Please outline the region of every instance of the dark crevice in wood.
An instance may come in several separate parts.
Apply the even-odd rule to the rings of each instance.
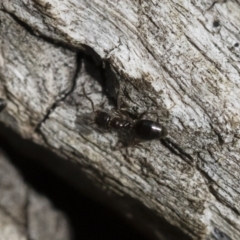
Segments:
[[[220,134],[213,126],[210,122],[209,124],[210,126],[213,131],[216,135],[218,139],[219,145],[223,145],[224,144],[224,140]]]
[[[167,138],[165,139],[160,140],[160,142],[174,154],[180,157],[189,164],[192,165],[194,165],[194,160],[191,155],[190,155],[183,150],[178,144],[174,143],[171,139]]]
[[[209,7],[204,11],[208,11],[212,9],[215,5],[215,4],[219,3],[219,1],[215,1],[209,6],[211,7]],[[227,0],[225,0],[220,3],[226,3]]]
[[[208,187],[210,193],[214,196],[216,200],[220,202],[224,205],[231,209],[236,215],[238,215],[240,214],[238,210],[236,208],[229,204],[220,197],[216,191],[211,185],[211,184],[213,181],[205,171],[201,169],[201,167],[197,164],[195,164],[196,167],[200,174],[207,180],[206,184]],[[166,147],[174,154],[180,157],[188,163],[192,165],[193,165],[194,161],[192,157],[188,154],[175,143],[174,143],[168,138],[161,140],[161,143]],[[199,155],[198,157],[201,159],[201,158]]]
[[[22,27],[31,35],[39,39],[42,39],[43,41],[53,45],[56,47],[61,47],[67,50],[74,52],[83,52],[91,57],[95,62],[98,66],[102,65],[102,60],[100,56],[94,50],[94,49],[85,44],[79,44],[79,47],[74,46],[65,42],[55,39],[54,39],[43,34],[37,30],[33,28],[24,22],[17,16],[10,12],[4,9],[0,9],[0,11],[4,12],[4,13],[8,14]]]
[[[229,204],[220,197],[222,196],[219,196],[218,192],[212,187],[214,186],[209,185],[209,190],[212,195],[216,198],[216,200],[226,206],[230,209],[237,215],[238,215],[239,217],[240,213],[236,208]]]
[[[74,91],[76,84],[79,72],[81,68],[82,56],[81,52],[77,52],[76,55],[76,68],[72,81],[72,85],[69,91],[66,92],[60,99],[56,100],[48,110],[44,117],[37,125],[34,131],[38,133],[40,128],[43,123],[47,121],[47,120],[51,114],[56,108],[59,104],[59,103],[63,101]]]
[[[67,49],[71,51],[77,51],[77,49],[76,48],[65,43],[57,40],[55,40],[47,36],[43,35],[24,22],[18,17],[12,13],[4,9],[0,9],[0,11],[4,12],[5,13],[10,15],[14,20],[15,21],[22,27],[30,34],[35,37],[43,40],[44,41],[57,47],[61,47],[65,49]]]
[[[217,228],[214,228],[214,230],[211,234],[212,240],[232,240],[228,235]]]

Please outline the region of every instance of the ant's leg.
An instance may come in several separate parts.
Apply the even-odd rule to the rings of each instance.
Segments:
[[[119,149],[119,151],[127,146],[123,143],[125,142],[121,140],[118,140],[116,144],[112,149],[114,150],[112,151],[118,151]]]
[[[83,85],[83,94],[90,102],[92,107],[92,111],[95,112],[94,105],[94,104],[91,98],[88,97],[85,91],[85,87]]]
[[[119,89],[117,96],[117,110],[120,110],[121,108],[121,98],[120,91]]]
[[[129,116],[127,112],[128,111],[123,110],[113,109],[112,111],[117,117],[129,120],[131,121],[132,120]]]
[[[100,104],[100,108],[103,109],[106,102],[106,100],[105,100]]]
[[[123,116],[122,112],[117,109],[112,109],[112,113],[116,115],[118,117],[122,118]]]
[[[86,98],[90,101],[93,113],[95,112],[95,109],[94,104],[92,100],[93,99],[91,99],[88,97],[86,92],[85,89],[84,84],[83,86],[83,94],[85,97]],[[106,100],[105,100],[100,104],[100,108],[104,108],[104,106],[106,102]],[[99,91],[98,93],[100,93]]]
[[[126,119],[131,119],[129,116],[127,110],[128,112],[128,108],[121,108],[121,101],[122,101],[121,99],[120,90],[118,91],[117,100],[117,110],[115,110],[115,113],[117,113],[117,115],[121,117],[124,116],[128,118]]]
[[[142,113],[138,116],[138,120],[142,118],[144,116],[148,114],[154,114],[157,116],[157,120],[158,122],[161,118],[162,121],[168,121],[168,117],[163,118],[163,117],[160,118],[158,114],[159,111],[158,110],[155,110],[151,111],[146,111]]]
[[[147,151],[149,153],[152,151],[148,148],[146,148],[143,144],[142,146],[143,141],[139,139],[137,139],[133,137],[130,141],[131,141],[129,145],[128,144],[127,149],[130,147],[134,148],[143,149]]]
[[[138,116],[138,120],[142,119],[143,116],[149,114],[156,114],[157,116],[157,122],[159,117],[158,116],[158,111],[156,110],[152,110],[154,111],[146,111],[142,113]]]
[[[140,142],[141,141],[136,141],[135,137],[133,135],[132,134],[129,141],[127,144],[123,144],[120,146],[114,148],[114,150],[119,150],[124,148],[128,148],[134,146]],[[124,141],[120,141],[118,142],[122,142]]]
[[[136,139],[134,135],[131,135],[129,143],[128,143],[127,147],[135,147],[140,146],[140,142],[142,142],[142,140],[138,139]]]
[[[157,121],[159,121],[160,118],[163,122],[164,121],[169,121],[168,117],[169,119],[169,110],[173,108],[175,105],[175,103],[172,107],[166,110],[167,112],[167,117],[163,118],[161,118],[163,117],[159,118],[158,112],[161,110],[158,110],[146,111],[142,113],[138,116],[138,120],[142,118],[144,116],[148,114],[153,114],[157,115]]]

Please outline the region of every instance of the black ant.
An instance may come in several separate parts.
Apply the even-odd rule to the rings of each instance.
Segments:
[[[92,100],[88,97],[85,90],[83,86],[83,93],[86,98],[90,101],[92,106],[92,110],[94,114],[94,122],[101,128],[108,129],[106,130],[112,129],[117,130],[122,129],[131,131],[131,141],[130,145],[136,144],[136,138],[138,141],[145,140],[147,141],[161,139],[166,137],[168,133],[166,128],[159,123],[151,120],[141,119],[145,114],[151,113],[157,113],[155,112],[144,112],[135,120],[131,119],[126,112],[119,108],[119,104],[118,105],[118,109],[113,111],[115,115],[118,115],[118,117],[114,117],[108,113],[104,111],[94,109],[94,104]],[[117,102],[119,103],[119,98]]]
[[[5,100],[1,98],[0,99],[0,112],[3,111],[6,106],[7,105]]]

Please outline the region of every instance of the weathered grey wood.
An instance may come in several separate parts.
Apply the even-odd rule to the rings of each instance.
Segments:
[[[239,185],[240,181],[239,156],[240,137],[239,118],[240,109],[239,42],[240,7],[238,1],[215,2],[211,1],[86,1],[17,1],[1,0],[0,11],[1,16],[0,95],[8,99],[8,107],[2,114],[0,119],[23,136],[45,146],[68,159],[79,163],[81,167],[98,186],[122,196],[126,195],[138,200],[151,210],[153,215],[161,217],[179,228],[194,239],[220,239],[227,235],[232,239],[240,239],[240,218]],[[106,99],[106,95],[115,98],[119,85],[124,99],[133,115],[149,109],[154,110],[158,109],[164,117],[169,110],[169,135],[165,142],[144,143],[144,148],[130,148],[127,156],[126,149],[114,150],[120,136],[113,132],[102,133],[94,126],[88,124],[91,112],[90,104],[81,93],[83,84],[97,106]],[[98,65],[103,63],[105,77],[97,73],[97,69],[87,69],[85,64],[77,61],[80,57],[79,49],[93,56]],[[161,227],[153,224],[152,229],[156,238],[161,239]],[[107,91],[105,95],[100,92],[101,87],[96,79],[102,80]],[[107,101],[104,108],[114,107]]]
[[[33,190],[22,178],[20,174],[9,161],[9,160],[0,148],[0,227],[0,240],[17,240],[34,239],[38,240],[43,239],[66,240],[70,239],[70,229],[65,215],[54,208],[46,197],[43,196]]]

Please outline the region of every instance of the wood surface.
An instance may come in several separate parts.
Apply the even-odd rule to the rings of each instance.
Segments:
[[[128,0],[116,1],[101,1],[67,0],[63,1],[27,0],[0,0],[0,97],[8,100],[7,108],[1,113],[0,120],[23,137],[45,147],[79,167],[103,193],[126,198],[124,203],[129,206],[128,197],[141,203],[154,219],[162,219],[193,239],[240,239],[240,170],[239,166],[240,126],[240,84],[239,43],[240,5],[239,1],[166,1],[132,1]],[[103,131],[90,123],[93,116],[90,103],[83,95],[83,86],[97,109],[105,109],[111,112],[116,107],[118,91],[123,103],[133,118],[145,111],[158,111],[163,125],[167,127],[169,133],[166,139],[143,143],[139,147],[119,148],[119,143],[128,141],[130,134],[125,135],[112,131]],[[151,222],[151,217],[144,218],[143,213],[140,227],[151,233],[154,239],[175,239],[169,235],[174,233],[169,226],[168,234],[155,220]],[[121,214],[137,223],[136,215],[139,209],[133,204]],[[157,116],[149,114],[146,118],[153,119]]]

